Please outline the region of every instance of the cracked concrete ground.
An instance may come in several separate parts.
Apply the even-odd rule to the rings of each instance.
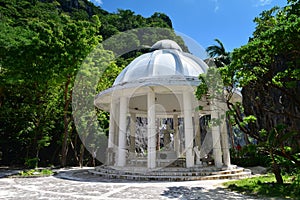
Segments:
[[[39,199],[52,200],[56,199],[69,200],[80,199],[84,200],[88,199],[111,200],[149,200],[168,199],[173,200],[178,199],[182,200],[207,199],[211,199],[215,200],[219,199],[224,200],[238,199],[242,200],[246,199],[250,200],[259,198],[247,196],[226,190],[222,188],[221,183],[229,180],[196,181],[174,182],[137,182],[125,180],[115,180],[105,179],[101,177],[88,174],[86,169],[68,169],[64,170],[59,170],[55,176],[32,178],[0,178],[0,199],[16,200]]]

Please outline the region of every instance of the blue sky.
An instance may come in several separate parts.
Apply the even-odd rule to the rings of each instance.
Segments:
[[[161,12],[167,14],[172,20],[174,30],[181,33],[185,34],[193,39],[204,48],[214,44],[214,39],[217,38],[221,40],[228,51],[232,51],[234,49],[246,44],[250,36],[251,37],[255,27],[253,19],[263,11],[271,8],[276,5],[281,7],[287,4],[287,0],[90,0],[97,5],[110,12],[117,12],[117,9],[129,9],[145,17],[149,17],[155,12]]]

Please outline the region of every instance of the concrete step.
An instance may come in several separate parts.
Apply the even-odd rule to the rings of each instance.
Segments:
[[[144,175],[132,175],[128,174],[124,175],[116,174],[109,174],[98,172],[91,172],[91,173],[102,176],[106,178],[113,179],[124,179],[128,180],[147,181],[184,181],[203,180],[208,180],[227,179],[238,179],[248,177],[252,176],[251,175],[251,173],[247,172],[242,172],[234,174],[225,174],[217,175],[197,176],[164,176]]]
[[[156,171],[125,171],[121,170],[107,169],[98,168],[94,170],[96,171],[105,174],[109,174],[128,175],[144,175],[163,176],[204,176],[213,175],[230,174],[234,174],[238,173],[243,172],[244,169],[243,168],[239,168],[230,170],[216,171],[204,171],[206,170],[200,171],[183,171],[179,170],[173,171],[162,171],[164,170]]]
[[[226,172],[228,170],[240,169],[235,165],[231,165],[233,166],[222,168],[222,169],[214,167],[214,166],[209,167],[197,166],[189,168],[175,167],[168,167],[152,169],[147,169],[146,167],[130,166],[121,167],[109,166],[99,166],[94,169],[97,171],[104,171],[111,172],[118,171],[122,172],[139,173],[147,173],[152,172],[150,173],[157,172],[172,172],[170,173],[179,172],[213,172],[222,171]]]
[[[180,169],[183,171],[179,171],[177,168],[175,171],[170,171],[170,169],[165,168],[159,171],[148,171],[143,173],[139,172],[129,171],[123,171],[114,169],[107,167],[96,167],[98,168],[89,171],[89,173],[111,179],[124,179],[140,181],[181,181],[204,180],[228,179],[237,179],[251,176],[251,171],[243,168],[239,168],[227,170],[217,171],[203,171],[205,170],[200,171],[188,172],[187,169]]]

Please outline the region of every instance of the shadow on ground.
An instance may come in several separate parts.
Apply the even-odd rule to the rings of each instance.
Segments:
[[[166,197],[170,199],[192,200],[200,200],[209,199],[218,200],[223,199],[221,200],[241,199],[245,199],[245,196],[234,192],[229,191],[219,187],[214,189],[206,189],[202,187],[191,187],[182,186],[178,187],[168,187],[161,195],[161,196]],[[253,197],[249,197],[246,199],[257,199],[259,198]]]

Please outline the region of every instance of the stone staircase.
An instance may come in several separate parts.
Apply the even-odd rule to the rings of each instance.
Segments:
[[[116,167],[100,166],[88,171],[89,173],[100,176],[110,179],[123,179],[139,181],[182,181],[205,180],[228,179],[238,179],[252,176],[250,170],[235,166],[231,166],[228,168],[218,169],[214,167],[203,167],[183,168],[169,167],[152,170],[140,167],[124,167],[120,168]]]

